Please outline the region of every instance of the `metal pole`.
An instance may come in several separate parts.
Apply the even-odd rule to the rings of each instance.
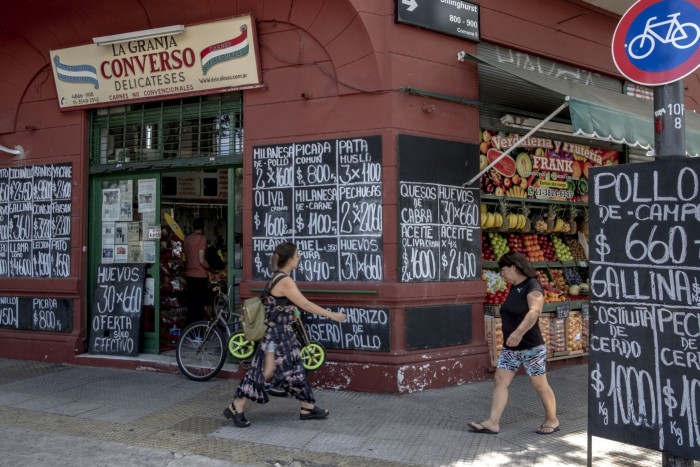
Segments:
[[[496,159],[488,165],[486,167],[470,180],[462,184],[465,186],[471,185],[478,180],[499,161],[506,156],[516,148],[524,141],[527,139],[541,128],[555,116],[558,114],[568,106],[569,98],[567,95],[564,103],[539,123],[525,135],[523,136],[514,144],[504,152]]]
[[[686,152],[685,139],[684,104],[684,94],[683,81],[679,80],[672,83],[655,87],[654,92],[654,134],[655,152],[657,157],[685,157]],[[695,461],[671,455],[666,451],[662,451],[662,467],[693,467]]]

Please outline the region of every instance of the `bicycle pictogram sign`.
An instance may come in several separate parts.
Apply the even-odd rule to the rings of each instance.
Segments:
[[[620,21],[613,37],[612,52],[616,65],[622,74],[632,81],[647,85],[660,85],[679,80],[691,73],[700,65],[700,0],[640,0],[627,11]]]

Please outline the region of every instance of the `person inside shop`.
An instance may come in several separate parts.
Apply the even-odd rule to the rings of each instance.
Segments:
[[[509,398],[509,386],[520,366],[524,367],[532,385],[542,400],[545,412],[545,421],[535,430],[537,434],[547,435],[560,431],[560,424],[556,412],[556,401],[555,396],[547,380],[546,371],[546,347],[539,326],[539,318],[542,312],[544,301],[543,287],[538,280],[536,271],[524,255],[514,252],[507,252],[497,262],[504,279],[511,284],[510,290],[500,310],[504,343],[498,362],[494,380],[495,385],[493,391],[489,418],[479,423],[471,421],[467,424],[472,431],[477,433],[496,434],[500,432],[500,419]]]
[[[266,306],[266,319],[269,324],[265,335],[258,346],[249,368],[235,393],[233,401],[224,409],[224,416],[232,419],[235,425],[242,428],[250,426],[250,422],[246,419],[244,412],[247,399],[259,403],[265,403],[269,401],[265,388],[268,382],[274,386],[282,389],[300,401],[300,420],[326,419],[330,412],[316,405],[314,396],[306,378],[306,373],[300,358],[300,345],[290,324],[299,312],[297,308],[340,322],[346,321],[346,314],[329,311],[309,301],[299,290],[296,283],[290,276],[291,272],[298,267],[302,255],[293,242],[283,242],[276,247],[271,258],[271,267],[273,271],[269,284],[269,296]]]
[[[186,321],[186,325],[196,321],[204,319],[204,309],[209,296],[208,287],[209,282],[208,277],[209,272],[216,272],[206,260],[206,256],[207,240],[204,234],[204,221],[202,217],[198,217],[193,220],[192,226],[193,230],[185,239],[183,249],[186,259],[186,264],[185,277],[187,286],[186,293],[187,314]]]

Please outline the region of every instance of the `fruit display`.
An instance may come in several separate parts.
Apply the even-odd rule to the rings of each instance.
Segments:
[[[535,262],[540,262],[545,261],[544,253],[540,247],[537,234],[525,234],[523,237],[523,241],[525,249],[525,254],[530,261]]]
[[[580,312],[571,312],[566,319],[566,334],[567,350],[571,352],[577,352],[582,350],[582,318]]]
[[[488,211],[484,214],[482,214],[481,221],[481,228],[486,229],[500,228],[503,224],[503,217],[500,213],[496,212],[488,212]]]
[[[495,261],[494,251],[488,238],[486,234],[482,232],[482,257],[483,261]]]
[[[522,235],[513,233],[509,233],[507,236],[507,244],[511,251],[517,252],[522,254],[526,254],[524,243]]]
[[[582,350],[587,353],[589,344],[589,316],[582,316],[581,336],[581,340]]]
[[[575,261],[585,261],[587,260],[585,252],[580,242],[574,237],[566,237],[566,243],[572,255],[572,256]]]
[[[563,267],[563,275],[566,282],[569,286],[579,285],[583,282],[576,267]],[[577,293],[572,295],[578,295]]]
[[[482,278],[486,283],[487,289],[487,293],[495,293],[501,291],[506,291],[508,287],[507,283],[500,273],[496,271],[488,270],[483,270],[482,274]]]
[[[562,269],[550,268],[549,272],[552,278],[552,282],[554,287],[561,290],[565,294],[569,294],[569,285],[565,279],[565,275]]]
[[[497,260],[504,254],[510,251],[507,242],[506,238],[500,234],[495,232],[488,232],[489,240],[494,253],[495,260]]]
[[[560,217],[555,217],[548,220],[548,230],[552,232],[557,232],[568,233],[571,231],[571,227],[569,223]]]
[[[527,224],[527,219],[525,215],[511,212],[506,215],[506,225],[508,229],[513,230],[524,230]]]
[[[540,248],[543,252],[544,256],[544,261],[557,261],[557,257],[556,250],[554,246],[547,235],[538,235],[537,238]]]
[[[552,236],[552,243],[555,249],[557,258],[561,261],[573,261],[574,259],[571,252],[568,247],[566,243],[558,236]]]

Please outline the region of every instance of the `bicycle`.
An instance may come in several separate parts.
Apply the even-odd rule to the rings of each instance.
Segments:
[[[215,293],[214,302],[215,318],[210,321],[203,320],[192,323],[184,329],[178,341],[176,349],[176,359],[181,372],[190,379],[197,381],[206,381],[216,376],[224,364],[228,353],[239,360],[244,368],[246,360],[254,354],[258,342],[247,341],[240,325],[241,313],[231,313],[231,297],[237,284],[231,284],[228,293],[223,292],[226,282],[212,283],[212,288]],[[301,346],[300,358],[305,369],[312,371],[321,367],[325,361],[326,351],[321,343],[311,341],[299,316],[295,316],[292,322],[295,335]]]
[[[656,44],[657,39],[663,44],[671,43],[676,49],[685,49],[694,45],[700,37],[700,27],[691,22],[681,24],[678,19],[679,13],[667,15],[669,19],[651,24],[657,17],[655,16],[648,19],[643,32],[631,40],[628,46],[628,52],[630,57],[636,60],[642,59],[650,55],[654,49]],[[692,37],[686,32],[687,28],[694,29],[694,38],[687,43],[680,42]],[[655,30],[662,29],[668,25],[665,36],[659,35]],[[634,52],[635,48],[639,50],[639,55]],[[648,40],[648,50],[645,49]],[[634,46],[638,40],[639,42],[638,46]]]

